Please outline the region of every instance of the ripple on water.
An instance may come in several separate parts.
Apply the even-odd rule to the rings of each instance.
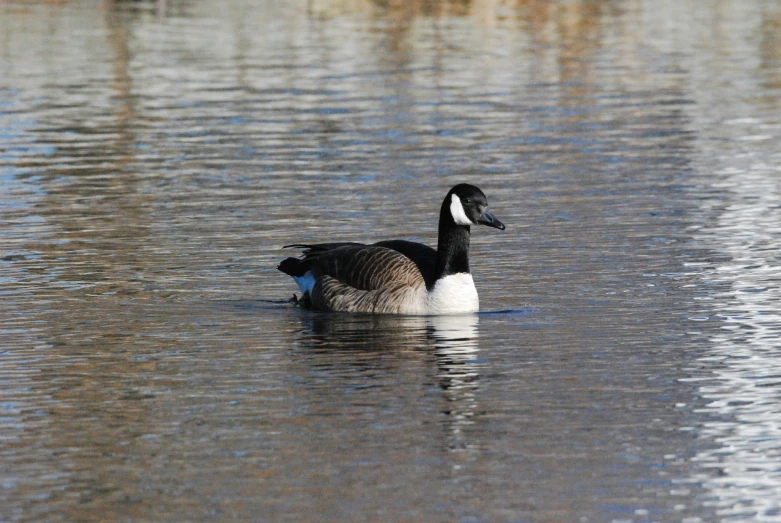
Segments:
[[[778,420],[779,220],[778,8],[757,0],[702,8],[695,2],[555,5],[476,2],[382,5],[323,1],[250,4],[227,2],[116,2],[97,10],[90,3],[4,4],[0,24],[0,361],[1,520],[148,519],[309,519],[393,519],[666,520],[778,518]],[[284,245],[297,241],[411,239],[434,245],[439,202],[448,187],[461,180],[481,185],[507,231],[473,230],[471,263],[484,312],[464,317],[401,318],[310,313],[286,303],[296,287],[275,269]]]

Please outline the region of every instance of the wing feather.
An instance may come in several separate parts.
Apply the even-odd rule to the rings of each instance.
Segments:
[[[386,240],[375,243],[374,245],[389,248],[399,252],[413,261],[423,276],[425,280],[427,287],[430,288],[434,285],[436,278],[436,267],[437,251],[429,246],[420,243],[403,240]]]
[[[354,246],[350,245],[306,256],[305,260],[312,260],[311,266],[316,277],[320,274],[330,276],[354,288],[361,290],[374,290],[392,287],[397,285],[410,286],[417,285],[423,281],[422,275],[413,261],[399,252],[388,248],[373,246]]]
[[[330,310],[361,312],[406,312],[413,313],[423,306],[422,301],[426,288],[423,276],[415,263],[408,257],[392,249],[375,246],[353,245],[345,245],[330,250],[310,252],[304,258],[310,265],[316,279],[311,298],[314,307]]]

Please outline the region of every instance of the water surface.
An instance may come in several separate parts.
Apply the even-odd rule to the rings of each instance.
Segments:
[[[633,521],[770,521],[781,517],[781,341],[781,8],[770,2],[406,2],[246,2],[224,1],[2,3],[0,15],[0,519],[9,521],[138,520]],[[285,243],[404,238],[435,244],[439,205],[450,186],[463,181],[480,185],[507,231],[474,228],[472,265],[483,312],[454,318],[411,318],[309,313],[288,304],[296,285],[275,269]]]

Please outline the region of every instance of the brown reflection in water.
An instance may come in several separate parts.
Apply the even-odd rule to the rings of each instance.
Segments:
[[[121,487],[123,500],[133,500],[132,486],[147,465],[139,462],[134,473],[98,465],[102,462],[123,463],[133,446],[154,439],[161,428],[148,418],[155,396],[148,391],[173,385],[154,358],[143,359],[126,342],[143,334],[147,323],[140,307],[126,300],[141,291],[141,273],[162,261],[141,253],[139,248],[149,242],[151,196],[139,190],[139,182],[131,168],[135,161],[133,125],[139,121],[133,102],[127,27],[108,9],[70,20],[75,26],[97,28],[112,50],[110,90],[97,100],[81,93],[104,83],[103,63],[96,61],[89,66],[73,65],[80,77],[60,78],[58,62],[39,61],[52,68],[42,72],[41,79],[63,83],[60,98],[47,101],[53,105],[36,130],[38,140],[53,145],[53,155],[19,160],[17,167],[30,167],[43,191],[32,212],[42,217],[49,235],[27,239],[25,250],[40,253],[40,257],[17,264],[28,275],[41,274],[33,298],[15,304],[39,325],[32,348],[26,342],[14,349],[36,360],[38,372],[31,375],[32,393],[25,398],[21,413],[23,432],[7,447],[11,450],[35,449],[34,457],[39,466],[49,464],[54,472],[27,485],[25,477],[17,478],[20,496],[32,499],[48,495],[48,510],[57,511],[62,504],[61,518],[71,509],[74,496],[85,507],[96,498],[109,498]],[[146,509],[129,504],[119,509],[123,516],[150,515]],[[79,508],[75,520],[110,518],[109,512],[88,517]],[[36,25],[42,13],[36,9],[27,14]],[[46,55],[50,51],[45,42],[32,52]],[[74,57],[64,50],[63,61]],[[167,350],[157,341],[154,350]],[[29,515],[43,514],[30,507]],[[41,86],[29,85],[34,94]],[[62,35],[55,31],[52,40]]]
[[[117,139],[112,142],[112,158],[116,158],[114,169],[126,169],[135,159],[133,144],[136,139],[130,125],[137,120],[138,116],[132,94],[132,78],[129,68],[132,57],[129,47],[127,26],[112,8],[112,2],[107,0],[104,10],[109,42],[114,53],[114,58],[111,62],[114,70],[114,80],[111,85],[115,93],[114,99],[119,102],[115,112],[116,118]]]
[[[100,65],[84,71],[84,85],[67,84],[62,87],[73,92],[49,103],[68,103],[68,110],[42,122],[42,127],[38,132],[41,140],[50,143],[54,149],[52,156],[19,162],[19,166],[33,168],[45,193],[35,211],[46,220],[52,239],[31,241],[28,247],[42,253],[42,263],[58,269],[52,272],[50,288],[70,290],[54,290],[53,301],[62,301],[73,297],[72,289],[82,289],[85,293],[98,294],[113,292],[124,294],[138,292],[137,274],[157,260],[148,260],[139,254],[139,246],[148,242],[148,232],[151,226],[149,210],[153,197],[139,190],[139,182],[130,168],[135,161],[134,134],[131,126],[138,121],[132,98],[132,80],[128,70],[130,58],[126,29],[105,10],[105,18],[93,17],[84,20],[83,24],[93,24],[104,29],[114,55],[110,61],[113,72],[111,86],[114,92],[110,99],[119,103],[97,104],[92,99],[82,100],[79,90],[95,88],[95,83],[88,75],[101,76]],[[46,74],[55,79],[59,76],[55,67]]]
[[[760,59],[758,69],[762,79],[759,83],[762,88],[763,101],[772,106],[781,109],[781,68],[779,64],[781,60],[781,7],[776,3],[770,3],[763,6],[766,11],[761,18],[758,55]]]

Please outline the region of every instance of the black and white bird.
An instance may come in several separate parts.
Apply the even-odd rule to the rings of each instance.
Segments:
[[[470,226],[480,224],[504,230],[504,226],[489,209],[486,197],[480,189],[468,184],[458,184],[449,191],[442,204],[440,212],[437,250],[419,243],[402,240],[387,240],[372,244],[348,243],[297,244],[286,246],[304,249],[301,258],[288,257],[279,264],[278,269],[294,278],[302,293],[299,303],[306,307],[320,310],[371,313],[423,315],[454,314],[475,312],[479,310],[479,302],[469,265]]]

